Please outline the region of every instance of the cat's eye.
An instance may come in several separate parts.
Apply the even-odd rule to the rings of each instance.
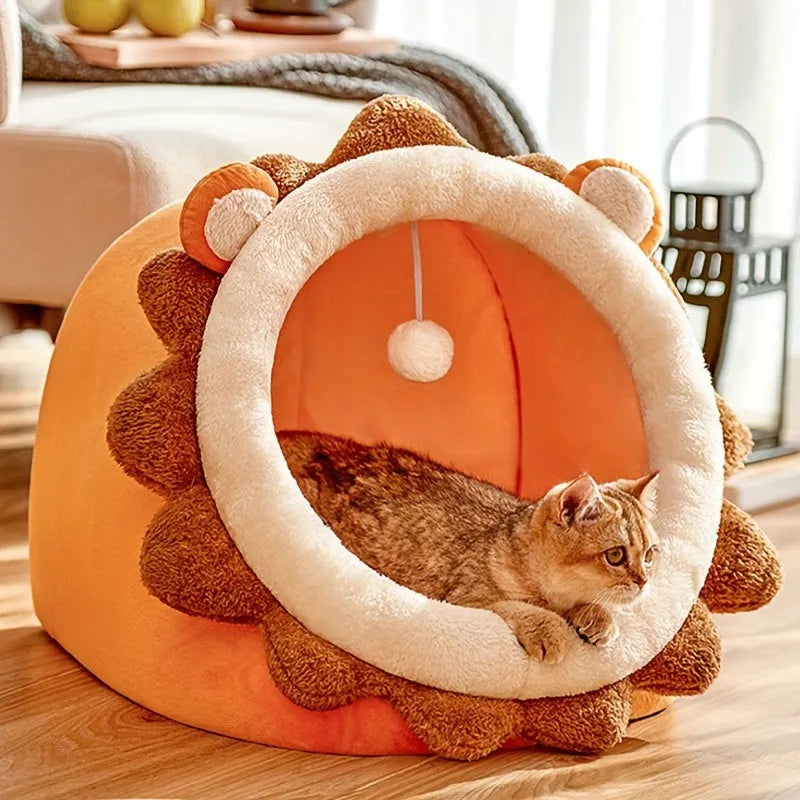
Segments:
[[[644,553],[644,562],[648,565],[652,563],[654,556],[656,552],[656,546],[652,546]]]
[[[624,547],[615,547],[607,550],[604,555],[608,563],[613,566],[618,566],[625,562],[626,556],[626,551]]]

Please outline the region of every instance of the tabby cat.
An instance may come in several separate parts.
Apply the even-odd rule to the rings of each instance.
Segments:
[[[649,521],[657,482],[656,474],[599,485],[588,474],[554,487],[538,502],[525,501],[495,486],[443,466],[413,452],[383,444],[368,447],[348,439],[323,434],[295,431],[280,433],[278,437],[291,472],[314,510],[360,560],[389,578],[431,598],[493,611],[503,618],[527,652],[537,660],[552,663],[562,660],[567,642],[576,634],[593,645],[603,646],[618,635],[610,608],[635,600],[646,588],[658,547]]]

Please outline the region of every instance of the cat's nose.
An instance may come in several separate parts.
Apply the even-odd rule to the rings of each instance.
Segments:
[[[637,575],[632,575],[632,579],[638,588],[643,588],[647,581],[647,578],[643,575]]]

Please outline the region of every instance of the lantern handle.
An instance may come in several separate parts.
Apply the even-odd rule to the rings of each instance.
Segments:
[[[757,142],[750,132],[742,125],[731,119],[719,116],[709,116],[689,123],[680,129],[670,142],[665,153],[664,166],[664,181],[668,189],[672,187],[671,179],[672,165],[674,154],[678,146],[689,133],[699,127],[710,125],[722,125],[738,133],[751,147],[756,165],[756,179],[750,194],[756,193],[762,186],[764,174],[764,164],[761,150]]]

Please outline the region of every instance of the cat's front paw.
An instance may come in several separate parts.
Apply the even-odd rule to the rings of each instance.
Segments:
[[[618,634],[618,629],[609,612],[601,606],[585,604],[573,607],[565,615],[567,620],[575,629],[580,637],[589,643],[600,647],[605,646],[615,639]]]
[[[532,659],[545,663],[559,663],[563,659],[570,634],[569,628],[563,619],[553,614],[545,616],[533,614],[528,617],[516,621],[513,630],[519,642]]]

